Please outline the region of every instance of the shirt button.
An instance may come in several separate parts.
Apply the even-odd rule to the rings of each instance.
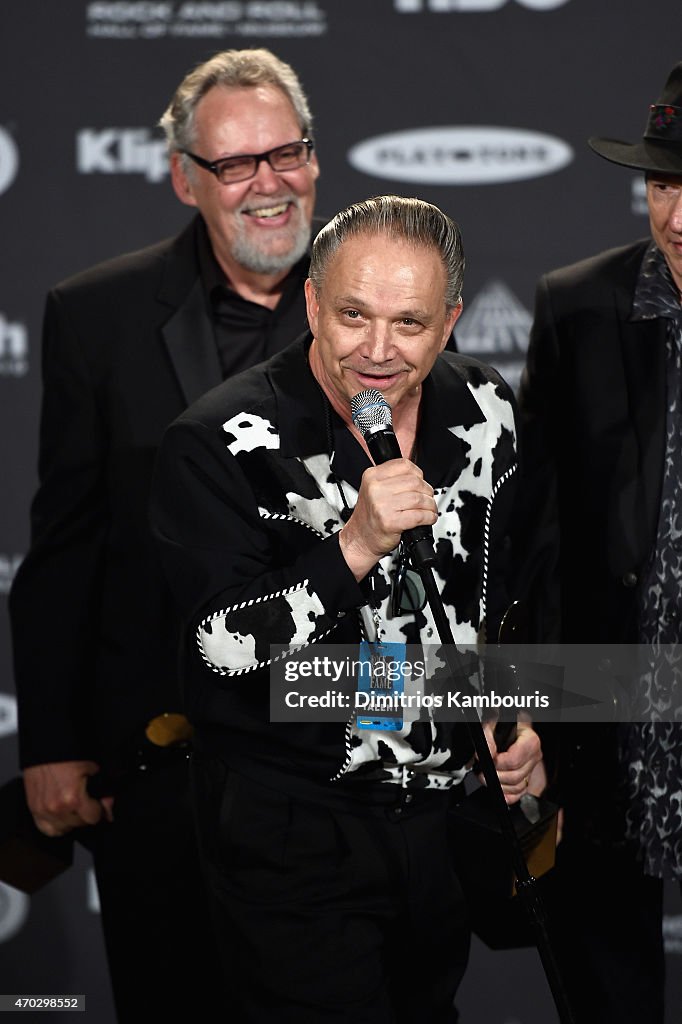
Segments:
[[[636,573],[632,571],[628,571],[623,575],[622,580],[623,585],[630,588],[635,586],[638,581],[638,577]]]
[[[413,797],[412,793],[407,793],[405,797],[405,803],[409,803],[412,801]]]

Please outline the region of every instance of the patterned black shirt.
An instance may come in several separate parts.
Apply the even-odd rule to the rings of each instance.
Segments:
[[[682,686],[682,510],[682,305],[666,261],[653,241],[645,253],[634,296],[632,316],[634,320],[665,318],[667,322],[666,339],[666,445],[657,540],[640,591],[639,641],[650,654],[640,684],[635,711],[636,724],[622,728],[622,759],[627,771],[628,808],[626,817],[628,839],[637,845],[646,873],[657,877],[682,879],[682,723],[674,720],[680,711]]]

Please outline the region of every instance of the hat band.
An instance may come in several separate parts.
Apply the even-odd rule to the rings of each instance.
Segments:
[[[682,141],[682,107],[665,104],[651,104],[647,126],[643,138],[661,141]]]

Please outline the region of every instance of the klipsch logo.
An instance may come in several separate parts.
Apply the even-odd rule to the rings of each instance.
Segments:
[[[490,281],[478,294],[469,307],[465,305],[465,310],[455,328],[455,334],[458,350],[465,354],[474,356],[498,369],[510,386],[517,391],[524,364],[532,318],[530,314],[502,281]]]
[[[464,12],[488,12],[498,10],[504,6],[509,0],[394,0],[394,9],[400,13],[418,13],[426,10],[435,13]],[[569,0],[515,0],[520,6],[534,10],[541,11],[551,10],[564,5]]]
[[[537,177],[557,171],[566,166],[573,158],[572,148],[561,139],[529,130],[496,127],[470,126],[466,127],[429,127],[382,135],[358,143],[348,152],[348,160],[355,169],[370,175],[387,179],[437,185],[448,184],[463,185],[500,183]]]
[[[83,174],[101,173],[106,174],[143,174],[148,181],[155,182],[162,180],[168,171],[168,165],[165,141],[153,137],[149,129],[113,128],[98,130],[88,128],[77,132],[77,170]]]
[[[2,193],[10,187],[16,177],[19,162],[17,146],[13,139],[6,130],[0,128],[0,193]]]

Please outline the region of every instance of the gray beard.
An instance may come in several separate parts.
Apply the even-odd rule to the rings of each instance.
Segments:
[[[239,265],[252,272],[267,275],[277,274],[289,269],[305,255],[310,241],[311,229],[310,225],[301,221],[295,233],[288,251],[277,254],[258,249],[249,238],[243,236],[236,239],[233,244],[232,256]]]

